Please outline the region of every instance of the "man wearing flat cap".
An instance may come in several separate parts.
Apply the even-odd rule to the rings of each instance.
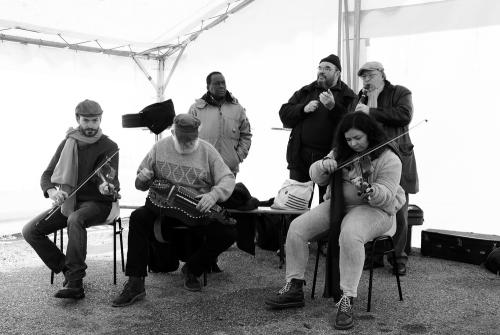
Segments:
[[[64,140],[60,144],[46,169],[41,176],[41,188],[45,197],[53,200],[54,204],[62,206],[51,217],[47,217],[50,210],[43,212],[24,226],[22,232],[25,239],[34,249],[47,266],[54,272],[64,274],[64,288],[55,293],[56,298],[65,298],[80,299],[84,297],[83,280],[87,266],[85,262],[86,257],[87,239],[86,229],[91,226],[105,222],[111,210],[113,202],[119,189],[117,144],[103,134],[100,125],[103,111],[97,101],[85,100],[76,105],[75,114],[78,127],[69,129]],[[46,236],[67,226],[68,239],[66,255]],[[103,181],[96,176],[83,183],[95,170],[95,169],[113,155],[106,170],[112,171],[109,180]],[[69,195],[77,189],[77,185],[81,186],[70,198]]]
[[[164,212],[169,199],[160,185],[175,185],[197,195],[198,201],[196,209],[202,213],[207,212],[218,202],[222,202],[229,198],[235,186],[235,177],[214,147],[204,140],[197,138],[201,120],[189,114],[178,114],[173,121],[172,135],[157,142],[142,161],[138,169],[135,183],[136,189],[144,191],[149,190],[145,205],[132,212],[129,223],[129,228],[127,262],[125,274],[129,277],[122,292],[113,302],[113,306],[120,307],[129,305],[145,296],[145,278],[147,274],[148,248],[148,238],[153,232],[156,219],[161,216],[167,226],[182,224],[182,219]],[[181,269],[185,289],[192,291],[200,291],[202,286],[199,278],[215,258],[235,242],[235,231],[234,226],[211,221],[205,231],[205,242],[200,244]]]
[[[387,80],[383,65],[375,60],[364,64],[358,71],[358,75],[363,82],[363,87],[359,93],[355,111],[361,111],[371,116],[382,126],[389,138],[393,138],[407,131],[413,116],[412,96],[410,90],[400,85],[393,85]],[[396,217],[397,223],[397,229],[394,237],[396,256],[396,260],[390,260],[393,266],[393,272],[398,272],[400,276],[406,274],[407,255],[405,249],[407,241],[408,219],[408,206],[409,194],[416,194],[419,189],[418,175],[412,141],[409,133],[396,140],[399,149],[402,162],[402,173],[400,183],[406,194],[406,203],[397,213]],[[376,259],[373,266],[383,266],[383,259]]]
[[[290,173],[290,178],[302,182],[310,181],[309,168],[311,164],[327,155],[331,149],[334,132],[340,119],[347,113],[349,107],[355,99],[356,95],[340,78],[341,74],[341,66],[340,59],[332,54],[320,60],[317,73],[317,80],[303,87],[294,93],[287,103],[283,104],[279,112],[280,118],[285,128],[292,128],[288,143],[286,156]],[[327,186],[318,188],[321,202]]]

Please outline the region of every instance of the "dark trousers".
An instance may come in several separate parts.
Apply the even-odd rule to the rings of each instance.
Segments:
[[[27,223],[23,228],[22,233],[24,238],[33,248],[42,260],[50,269],[56,273],[60,273],[65,265],[67,269],[65,275],[68,280],[76,280],[85,278],[87,246],[87,233],[86,228],[104,223],[110,212],[112,204],[108,203],[88,201],[86,202],[77,203],[77,209],[67,217],[62,214],[59,209],[49,220],[42,220],[50,210],[43,212]],[[68,241],[66,251],[66,255],[46,236],[67,226]]]
[[[395,246],[396,262],[399,263],[406,264],[408,259],[405,249],[407,241],[408,223],[408,212],[409,194],[405,192],[406,201],[402,208],[397,212],[396,217],[396,231],[393,239]]]
[[[162,214],[160,209],[151,203],[148,198],[145,205],[135,210],[131,214],[129,224],[128,246],[126,270],[126,276],[143,277],[147,276],[148,248],[149,240],[154,237],[154,222]],[[186,263],[189,270],[197,276],[200,276],[205,270],[209,268],[211,262],[234,243],[236,238],[236,231],[234,226],[224,225],[212,222],[208,225],[203,227],[189,229],[197,240],[200,236],[204,237],[204,241],[195,246],[195,250],[193,254],[189,256]],[[168,225],[179,222],[175,219],[165,217],[163,223]]]

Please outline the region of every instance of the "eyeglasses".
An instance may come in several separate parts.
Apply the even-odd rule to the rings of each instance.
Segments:
[[[361,75],[360,78],[364,80],[368,80],[373,78],[374,77],[379,73],[377,72],[368,74],[366,73]]]
[[[336,69],[329,67],[325,67],[319,66],[318,69],[319,72],[329,72],[336,71]]]

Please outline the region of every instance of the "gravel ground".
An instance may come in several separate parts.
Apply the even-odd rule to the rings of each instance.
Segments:
[[[388,267],[375,270],[371,313],[366,313],[368,272],[363,273],[355,302],[355,327],[349,331],[338,331],[333,328],[334,308],[332,300],[322,298],[324,258],[321,263],[315,300],[310,299],[314,258],[312,252],[307,273],[306,308],[277,311],[267,309],[264,304],[265,297],[275,292],[283,284],[284,270],[277,267],[278,259],[275,253],[258,249],[255,258],[232,247],[218,259],[223,272],[208,275],[208,285],[200,292],[188,292],[183,289],[179,271],[167,274],[152,274],[146,280],[147,298],[127,308],[112,308],[110,302],[121,289],[126,277],[120,271],[118,277],[118,285],[112,285],[112,229],[105,227],[89,231],[88,271],[85,280],[86,298],[78,301],[56,299],[51,296],[62,286],[62,275],[56,276],[54,285],[50,285],[50,273],[27,243],[18,236],[0,239],[0,334],[239,334],[448,334],[500,334],[500,278],[478,266],[422,257],[416,251],[410,258],[408,275],[402,278],[404,301],[399,301],[395,278],[388,272]]]

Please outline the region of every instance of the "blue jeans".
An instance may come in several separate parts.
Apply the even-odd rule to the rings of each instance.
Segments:
[[[69,280],[77,280],[85,277],[85,271],[87,267],[85,263],[87,251],[87,233],[86,228],[104,223],[110,212],[112,204],[110,203],[89,201],[77,203],[77,209],[67,217],[62,214],[60,210],[55,213],[49,220],[43,220],[49,211],[48,210],[40,214],[26,224],[23,228],[22,233],[25,239],[33,248],[42,260],[50,269],[56,273],[61,272],[65,267],[67,270],[64,277]],[[58,230],[67,227],[68,238],[66,255],[46,236]]]
[[[362,272],[365,257],[364,250],[364,244],[387,232],[395,222],[395,217],[388,214],[380,209],[366,205],[360,205],[350,208],[346,208],[347,212],[342,221],[339,239],[340,251],[339,265],[340,275],[340,286],[346,296],[357,297],[357,289]],[[309,255],[308,242],[313,241],[326,234],[330,228],[330,200],[326,200],[306,213],[296,218],[291,224],[287,234],[286,243],[286,282],[294,278],[303,280]]]

